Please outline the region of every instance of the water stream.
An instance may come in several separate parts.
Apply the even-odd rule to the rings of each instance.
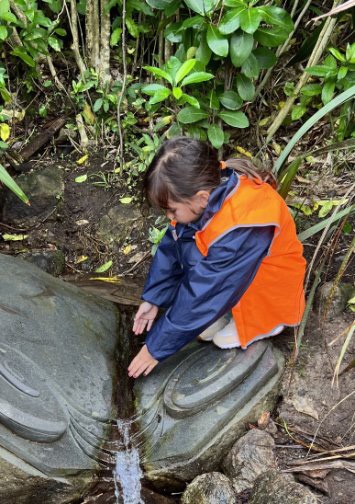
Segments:
[[[113,473],[115,485],[116,504],[144,504],[144,502],[141,498],[141,483],[140,481],[143,476],[140,466],[139,452],[132,444],[130,440],[130,423],[122,420],[117,420],[117,426],[122,438],[123,444],[123,450],[117,452],[116,457],[116,464]]]

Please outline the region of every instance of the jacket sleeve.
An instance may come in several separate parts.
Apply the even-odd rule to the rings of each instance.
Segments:
[[[170,228],[168,228],[163,238],[158,247],[153,259],[144,288],[141,298],[157,306],[166,308],[172,304],[176,291],[178,288],[183,275],[183,269],[179,261],[177,245],[172,235]]]
[[[200,334],[206,328],[219,318],[228,312],[237,303],[252,281],[260,265],[262,259],[266,256],[274,234],[274,226],[239,228],[227,234],[210,247],[208,255],[191,268],[180,283],[173,303],[165,313],[153,326],[146,337],[146,345],[151,355],[158,360],[163,360],[177,351]]]

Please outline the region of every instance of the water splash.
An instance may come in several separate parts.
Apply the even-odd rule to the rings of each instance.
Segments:
[[[117,504],[121,502],[124,504],[145,504],[141,498],[141,485],[140,481],[143,476],[140,466],[139,452],[130,442],[129,430],[130,424],[121,420],[117,420],[117,426],[122,437],[124,449],[116,453],[116,463],[114,471],[115,493]]]

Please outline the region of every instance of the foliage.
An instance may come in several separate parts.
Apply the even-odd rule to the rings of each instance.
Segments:
[[[297,120],[304,116],[310,107],[317,108],[320,104],[319,99],[324,106],[331,101],[334,95],[346,90],[355,85],[355,43],[347,45],[344,51],[333,47],[329,49],[329,54],[326,56],[321,64],[306,68],[306,72],[312,76],[313,80],[311,83],[304,85],[301,91],[300,101],[292,108],[292,119]],[[348,102],[343,104],[334,119],[337,140],[341,140],[351,136],[355,137],[355,125],[353,112],[354,108],[352,102]],[[292,95],[295,85],[289,82],[285,86],[285,92],[288,96]]]
[[[155,225],[149,228],[149,238],[148,236],[149,241],[153,244],[151,252],[153,256],[155,254],[159,244],[164,236],[168,228],[168,223],[167,225],[165,216],[160,216],[155,220]]]

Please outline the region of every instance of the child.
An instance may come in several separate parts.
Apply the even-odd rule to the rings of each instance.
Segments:
[[[252,342],[281,332],[285,326],[295,326],[300,323],[304,309],[303,281],[305,270],[305,261],[302,255],[303,248],[297,238],[294,222],[283,199],[275,190],[276,183],[270,173],[257,171],[249,161],[233,159],[219,163],[216,150],[206,143],[185,137],[177,137],[164,143],[155,156],[145,176],[144,191],[150,203],[164,209],[171,223],[155,254],[142,297],[143,301],[136,314],[132,331],[137,335],[148,329],[146,343],[128,367],[129,376],[148,375],[156,365],[198,336],[205,340],[212,340],[220,348],[246,347]],[[163,316],[153,325],[160,306],[166,310]],[[224,316],[231,311],[233,319],[228,323]]]

